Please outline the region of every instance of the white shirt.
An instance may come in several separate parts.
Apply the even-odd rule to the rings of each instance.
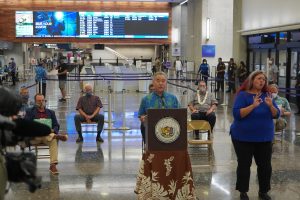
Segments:
[[[177,72],[178,71],[182,70],[182,64],[180,60],[176,60],[175,64],[175,68]]]

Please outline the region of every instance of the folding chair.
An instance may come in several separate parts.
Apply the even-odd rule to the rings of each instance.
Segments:
[[[212,145],[213,142],[211,138],[211,134],[212,132],[210,124],[207,121],[203,120],[193,120],[189,122],[187,126],[188,132],[193,132],[193,135],[195,130],[199,130],[200,134],[199,132],[200,135],[202,131],[207,132],[207,138],[203,139],[188,139],[188,144],[191,145],[196,145],[201,148],[207,148],[208,150],[208,157],[212,157],[213,156]]]

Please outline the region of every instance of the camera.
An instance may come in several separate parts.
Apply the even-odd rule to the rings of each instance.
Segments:
[[[29,138],[22,137],[15,135],[13,131],[16,126],[14,122],[0,115],[0,142],[1,140],[0,147],[1,147],[0,152],[4,157],[6,162],[6,168],[8,181],[13,182],[23,182],[27,184],[30,192],[34,192],[37,189],[41,188],[41,177],[36,176],[36,163],[37,165],[36,157],[33,153],[27,152],[21,151],[23,152],[6,152],[5,150],[7,146],[16,145],[18,142],[27,140]]]
[[[24,149],[20,152],[7,152],[6,150],[8,146],[14,146],[21,142],[29,143],[27,142],[35,137],[50,135],[51,129],[45,125],[35,122],[31,121],[27,121],[23,119],[13,119],[18,113],[22,105],[20,96],[16,94],[12,91],[7,88],[0,86],[0,160],[0,164],[3,164],[2,160],[5,160],[6,168],[0,168],[0,176],[3,180],[0,185],[0,199],[2,199],[5,184],[6,176],[8,181],[13,182],[23,182],[27,184],[30,192],[33,192],[37,189],[41,187],[41,178],[36,175],[36,168],[37,162],[36,157],[33,153],[29,152],[24,152]]]

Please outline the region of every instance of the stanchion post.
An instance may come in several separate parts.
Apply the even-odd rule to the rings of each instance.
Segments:
[[[113,127],[112,122],[112,116],[111,112],[112,114],[111,106],[112,96],[111,98],[112,90],[110,84],[108,87],[108,128],[105,128],[105,130],[110,130],[117,129]]]
[[[122,92],[122,105],[123,119],[122,127],[118,128],[121,130],[130,130],[130,128],[128,127],[126,127],[126,117],[125,112],[126,114],[125,109],[125,89],[123,89]]]
[[[225,77],[223,81],[224,81],[223,97],[223,103],[220,105],[224,106],[228,106],[226,100],[226,95],[227,97],[225,87],[226,82]]]
[[[42,78],[39,82],[39,93],[43,94],[42,80]],[[44,98],[46,98],[45,96]]]
[[[70,85],[68,79],[66,82],[67,86],[66,97],[64,98],[69,99],[70,99]],[[67,78],[69,74],[69,73],[68,71],[67,74]]]

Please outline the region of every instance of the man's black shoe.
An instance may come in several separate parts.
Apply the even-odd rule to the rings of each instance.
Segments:
[[[103,143],[104,141],[100,136],[98,137],[96,137],[96,142],[98,142]]]
[[[263,193],[259,192],[258,195],[259,195],[259,199],[262,200],[272,200],[272,199],[267,193]]]
[[[60,100],[59,98],[59,102],[66,102],[66,99],[65,98],[61,98]]]
[[[76,139],[76,143],[79,143],[83,142],[83,138],[81,137],[79,137]]]
[[[293,113],[298,116],[299,114],[300,116],[300,112],[296,112],[298,113]]]
[[[249,200],[249,198],[247,194],[248,193],[242,192],[240,194],[240,200]]]
[[[228,90],[227,89],[226,93],[230,93],[232,91]]]

